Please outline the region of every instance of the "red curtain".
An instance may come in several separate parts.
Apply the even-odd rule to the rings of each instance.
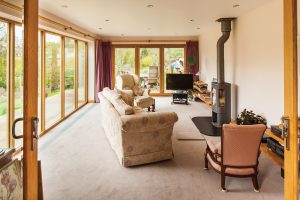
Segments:
[[[99,102],[99,99],[97,94],[103,90],[103,88],[107,87],[111,88],[112,86],[112,64],[111,51],[112,47],[111,42],[103,42],[97,39],[96,44],[96,68],[95,72],[96,86],[96,101]]]
[[[186,44],[186,50],[187,68],[187,72],[194,75],[195,78],[195,76],[199,71],[199,46],[198,41],[188,41]]]

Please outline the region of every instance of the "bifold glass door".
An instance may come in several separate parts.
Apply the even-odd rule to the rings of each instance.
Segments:
[[[184,54],[185,56],[184,49],[185,48],[164,48],[164,83],[166,83],[166,74],[183,74],[185,71],[184,65],[185,61]],[[164,91],[167,93],[173,92],[171,91],[166,89],[166,84],[164,84]]]
[[[76,107],[75,104],[75,66],[76,68],[75,61],[76,57],[75,56],[75,40],[70,38],[65,38],[65,69],[64,67],[65,73],[64,78],[65,84],[64,82],[65,90],[65,95],[64,93],[65,101],[65,115],[67,115],[74,111]]]
[[[56,125],[87,102],[87,42],[53,33],[42,30],[38,31],[38,112],[38,116],[40,120],[38,132],[43,133],[48,129]],[[15,147],[21,147],[23,143],[23,139],[15,140],[12,138],[11,129],[12,124],[15,119],[23,117],[24,85],[24,28],[22,24],[15,22],[0,20],[0,148]],[[15,128],[17,133],[23,133],[23,123],[17,123]]]
[[[0,148],[6,148],[8,145],[9,139],[8,134],[9,128],[8,130],[9,124],[9,71],[9,56],[8,58],[9,52],[9,28],[8,23],[0,21]]]
[[[158,48],[140,48],[140,53],[139,51],[140,57],[140,61],[139,59],[140,66],[139,70],[140,74],[139,74],[142,86],[145,88],[150,89],[151,93],[160,93],[160,49]]]
[[[61,82],[60,83],[61,77],[61,42],[61,37],[57,35],[46,33],[45,38],[45,45],[46,43],[45,52],[45,90],[45,113],[46,129],[53,125],[56,122],[61,119]]]
[[[15,35],[14,46],[14,65],[13,69],[14,75],[13,80],[14,78],[14,99],[13,97],[14,105],[14,119],[20,118],[23,117],[23,103],[24,75],[24,53],[23,49],[24,49],[23,27],[20,25],[15,25],[15,29],[14,31]],[[16,126],[16,132],[18,133],[22,133],[23,131],[23,124],[19,122]],[[22,146],[23,142],[22,139],[18,139],[20,140],[14,140],[14,146],[17,147]]]
[[[135,67],[136,69],[136,61],[135,54],[136,49],[134,48],[115,48],[114,55],[115,55],[114,62],[114,73],[116,78],[118,75],[129,74],[135,74],[136,72]]]

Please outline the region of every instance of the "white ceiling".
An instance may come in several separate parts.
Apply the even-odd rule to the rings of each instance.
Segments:
[[[267,3],[272,0],[40,0],[40,7],[45,10],[55,15],[84,28],[93,33],[104,36],[121,36],[122,34],[126,36],[197,36],[204,30],[215,23],[215,20],[221,17],[236,17],[248,11]],[[150,4],[155,5],[151,9],[146,6]],[[240,6],[236,8],[232,6],[238,3]],[[66,5],[69,7],[65,8],[61,5]],[[107,19],[111,20],[108,22],[104,21]],[[189,21],[193,18],[193,22]]]

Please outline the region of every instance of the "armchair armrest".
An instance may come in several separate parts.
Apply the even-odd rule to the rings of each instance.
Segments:
[[[122,130],[126,132],[145,132],[150,130],[153,131],[172,126],[173,127],[175,122],[178,120],[178,115],[174,112],[167,112],[155,113],[143,112],[138,114],[132,115],[125,115],[121,116],[122,126]]]

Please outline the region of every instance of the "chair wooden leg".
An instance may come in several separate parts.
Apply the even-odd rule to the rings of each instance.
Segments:
[[[155,99],[152,106],[152,112],[155,112]]]
[[[225,178],[226,180],[225,173],[225,169],[222,169],[221,172],[221,184],[222,192],[227,192],[227,190],[225,186]],[[223,166],[222,168],[224,168]]]
[[[152,107],[148,107],[148,112],[150,112],[150,108]]]
[[[208,164],[207,153],[204,154],[205,165],[204,170],[208,170]]]
[[[257,192],[259,192],[259,188],[257,174],[252,177],[252,182],[254,187],[254,191]]]

